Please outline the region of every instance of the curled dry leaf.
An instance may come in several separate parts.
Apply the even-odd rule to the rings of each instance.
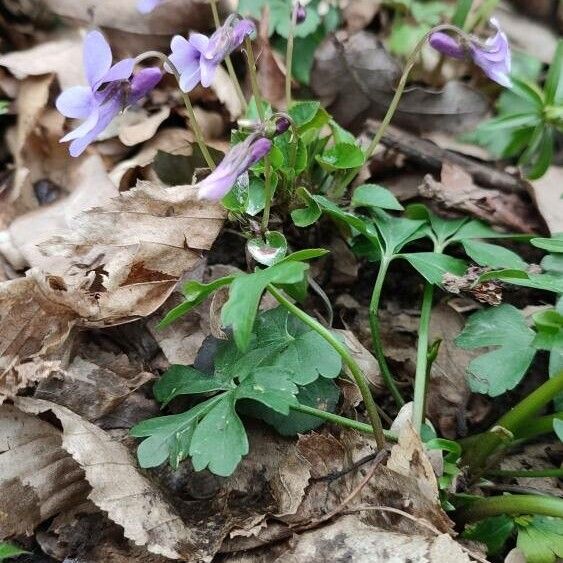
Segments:
[[[484,189],[475,184],[471,175],[461,168],[449,162],[444,162],[441,173],[441,178],[439,182],[430,175],[426,175],[423,183],[419,188],[421,195],[437,201],[447,209],[455,209],[467,213],[491,223],[514,231],[526,233],[542,232],[544,228],[540,218],[524,196],[515,193],[509,194],[492,189]]]
[[[131,116],[131,121],[127,123],[122,123],[119,128],[119,140],[125,145],[131,147],[149,140],[153,138],[160,125],[170,116],[170,108],[164,105],[160,110],[150,115],[146,110],[140,109],[136,111],[129,110],[126,114]]]
[[[137,187],[102,205],[66,219],[67,230],[41,244],[42,254],[26,253],[26,259],[32,267],[26,278],[3,283],[0,287],[0,302],[6,312],[0,318],[0,365],[3,371],[3,379],[0,383],[0,393],[11,393],[24,383],[9,372],[16,367],[61,345],[74,325],[104,327],[131,321],[151,314],[165,301],[180,278],[200,262],[202,250],[208,250],[221,229],[224,211],[216,204],[197,200],[197,189],[190,186],[168,188],[142,181]]]
[[[1,405],[0,410],[0,504],[2,511],[0,518],[0,539],[5,539],[15,535],[30,535],[41,522],[84,501],[90,488],[84,479],[83,471],[68,453],[61,446],[61,433],[54,426],[36,417],[22,412],[12,405]]]
[[[62,425],[62,449],[70,454],[76,463],[84,472],[86,481],[91,488],[88,498],[112,520],[123,527],[125,537],[131,540],[137,545],[145,546],[150,552],[166,556],[172,559],[198,560],[204,555],[194,544],[194,533],[182,521],[150,481],[140,474],[135,462],[123,444],[112,439],[105,431],[83,419],[68,409],[50,402],[31,398],[17,398],[16,405],[19,409],[30,414],[52,413]]]
[[[392,98],[401,73],[399,65],[387,52],[374,34],[365,31],[361,31],[343,39],[338,35],[330,37],[323,42],[315,54],[315,61],[311,76],[311,86],[338,122],[346,126],[369,116],[378,118],[384,114]],[[406,90],[398,107],[395,118],[398,123],[411,128],[425,131],[438,129],[451,132],[458,132],[469,129],[488,113],[488,100],[480,92],[461,82],[449,81],[443,90],[435,90],[413,87]]]
[[[53,73],[57,76],[60,86],[64,89],[79,84],[86,82],[83,74],[82,53],[82,39],[79,33],[69,33],[64,36],[38,45],[30,49],[8,53],[0,56],[0,66],[4,66],[17,78],[21,80],[31,76],[38,76]],[[86,7],[86,3],[72,3]]]
[[[304,561],[319,563],[326,561],[389,561],[419,563],[471,563],[469,555],[447,534],[429,536],[424,526],[415,527],[417,523],[413,523],[414,532],[406,534],[390,531],[367,525],[357,515],[342,516],[336,521],[321,528],[306,532],[298,537],[287,551],[275,560],[279,563],[298,563]]]

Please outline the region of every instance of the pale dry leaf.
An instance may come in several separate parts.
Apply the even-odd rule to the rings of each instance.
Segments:
[[[412,424],[408,423],[401,428],[399,435],[398,443],[392,447],[390,457],[387,463],[387,468],[400,474],[411,478],[415,480],[419,491],[429,500],[438,502],[438,485],[433,467],[425,452],[420,438],[413,428]]]
[[[347,27],[350,32],[354,32],[359,31],[367,27],[381,8],[381,0],[345,0],[342,10],[342,15]]]
[[[135,119],[127,123],[120,123],[118,136],[120,141],[126,146],[131,147],[149,140],[153,138],[161,124],[170,116],[170,107],[164,105],[159,111],[151,114],[140,108],[135,111],[131,111],[125,112]]]
[[[530,182],[531,188],[532,196],[540,213],[545,221],[551,234],[559,233],[563,232],[563,166],[551,166],[542,178]]]
[[[377,394],[383,394],[387,389],[383,381],[378,363],[374,356],[365,348],[352,331],[338,329],[333,331],[342,336],[346,345],[352,356],[368,380],[372,389]]]
[[[46,4],[55,14],[93,26],[140,34],[168,36],[178,32],[184,33],[188,29],[202,29],[210,22],[210,12],[208,6],[203,2],[195,0],[168,0],[160,7],[149,14],[141,14],[137,8],[138,0],[95,0],[91,2],[77,2],[73,0],[45,0]]]
[[[31,535],[36,526],[57,514],[83,502],[89,491],[89,486],[84,480],[84,473],[75,461],[61,446],[61,435],[59,430],[52,425],[36,417],[22,412],[12,405],[0,405],[0,539],[4,539],[17,535]]]
[[[17,78],[22,80],[30,76],[38,76],[52,73],[56,74],[61,88],[65,89],[75,85],[85,83],[82,60],[82,37],[77,33],[68,33],[64,36],[38,45],[27,50],[11,52],[0,56],[0,66],[4,66]]]
[[[293,541],[288,550],[276,559],[276,563],[299,563],[306,561],[313,563],[323,563],[327,561],[339,561],[401,563],[470,563],[471,559],[455,541],[447,534],[433,536],[423,535],[424,527],[408,535],[381,529],[367,525],[356,516],[351,515],[341,517],[336,521],[321,528],[303,533]]]
[[[232,121],[234,121],[243,114],[243,109],[232,81],[226,70],[222,66],[218,66],[211,87],[211,88],[215,93],[220,102],[225,106],[228,111]]]
[[[53,413],[62,426],[62,448],[70,454],[84,472],[86,481],[92,489],[88,497],[97,507],[106,512],[110,519],[123,527],[125,537],[131,540],[137,545],[145,546],[150,552],[166,556],[172,559],[197,560],[203,555],[194,545],[194,536],[151,482],[141,474],[125,446],[114,440],[102,429],[88,422],[68,409],[48,401],[21,397],[16,400],[17,408],[30,414]]]

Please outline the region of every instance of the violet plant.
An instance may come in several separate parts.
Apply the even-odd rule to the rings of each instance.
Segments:
[[[329,323],[321,322],[304,310],[309,289],[327,298],[309,275],[309,262],[327,253],[323,248],[292,250],[285,232],[271,227],[292,221],[294,229],[309,229],[324,217],[332,221],[355,254],[379,265],[369,308],[373,350],[391,395],[399,408],[412,398],[412,424],[427,446],[445,452],[445,469],[439,480],[444,506],[474,540],[485,537],[489,518],[504,518],[511,533],[518,529],[522,545],[539,529],[558,538],[551,525],[563,523],[563,500],[532,495],[478,496],[472,487],[500,473],[495,467],[513,445],[551,431],[562,435],[563,349],[563,238],[533,239],[532,245],[549,252],[540,267],[524,262],[518,254],[489,240],[509,238],[524,243],[530,238],[503,234],[472,218],[442,219],[420,204],[404,208],[390,191],[373,183],[356,186],[348,199],[349,187],[374,152],[393,117],[421,49],[428,44],[454,59],[471,58],[489,78],[505,86],[510,85],[510,48],[496,21],[494,34],[483,41],[450,24],[437,25],[423,36],[408,59],[385,117],[369,146],[364,149],[353,135],[336,123],[318,101],[292,101],[293,35],[307,15],[297,2],[288,13],[286,111],[277,113],[261,97],[252,42],[255,24],[234,14],[221,25],[216,3],[211,1],[217,29],[209,38],[200,34],[173,38],[169,55],[153,51],[113,64],[110,47],[99,32],[88,33],[85,44],[85,68],[89,85],[68,89],[57,99],[57,107],[65,115],[84,122],[61,140],[71,142],[71,155],[80,155],[118,114],[150,93],[166,71],[176,77],[199,149],[184,160],[190,175],[178,182],[198,186],[200,197],[220,202],[245,239],[250,270],[207,282],[189,281],[181,288],[185,299],[162,319],[161,327],[175,321],[222,288],[229,296],[220,313],[227,338],[202,351],[195,366],[172,366],[156,383],[153,394],[164,407],[179,396],[189,396],[189,410],[145,420],[131,430],[132,435],[144,439],[137,449],[140,465],[149,469],[168,461],[174,467],[188,458],[196,471],[207,469],[220,476],[231,475],[249,448],[242,415],[261,419],[286,436],[305,432],[328,422],[372,435],[380,449],[396,437],[384,427],[363,370]],[[485,432],[456,442],[440,438],[426,418],[425,407],[429,373],[439,345],[428,340],[432,305],[437,291],[467,294],[492,307],[473,314],[457,341],[462,348],[497,347],[472,361],[468,376],[472,390],[495,397],[519,385],[538,350],[551,353],[550,378]],[[407,262],[424,282],[413,390],[399,387],[386,360],[379,327],[379,306],[387,274],[397,259]],[[232,133],[232,147],[220,161],[207,147],[188,95],[197,84],[208,88],[219,65],[225,63],[247,113]],[[546,291],[557,305],[547,306],[530,320],[508,304],[500,305],[499,293],[506,284]],[[344,375],[356,383],[363,400],[365,423],[336,414],[340,393],[333,380]],[[253,96],[246,100],[229,56],[243,46]],[[563,73],[550,73],[548,91],[559,93],[563,88]],[[264,313],[258,305],[268,293],[280,306]],[[134,69],[147,59],[158,59],[163,66]],[[159,2],[139,2],[141,11],[153,10]],[[154,168],[164,183],[167,176],[156,158]],[[206,165],[210,173],[202,179],[192,173]],[[469,486],[464,490],[456,489],[460,472]],[[557,405],[551,414],[539,415],[554,400]]]

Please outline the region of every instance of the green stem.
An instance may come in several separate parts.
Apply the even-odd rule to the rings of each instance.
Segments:
[[[516,433],[516,439],[531,439],[541,435],[553,432],[553,423],[555,419],[563,420],[563,411],[561,411],[556,413],[536,418],[527,422],[525,426],[520,428]]]
[[[294,36],[297,18],[297,10],[294,5],[292,10],[290,28],[287,42],[286,57],[286,73],[285,84],[286,104],[286,108],[289,109],[292,101],[292,68],[293,62],[294,40]]]
[[[241,105],[244,114],[246,114],[248,107],[248,105],[242,90],[231,59],[229,55],[225,56],[225,61],[228,71],[230,77]],[[221,25],[220,19],[217,6],[217,0],[211,0],[211,6],[215,27],[216,25],[217,30]]]
[[[188,94],[184,92],[180,89],[181,95],[185,105],[188,115],[189,122],[201,152],[209,168],[213,171],[216,167],[215,163],[205,143],[204,136],[196,117],[194,111],[191,101]],[[175,66],[165,54],[158,51],[149,51],[140,55],[135,59],[135,63],[137,64],[149,58],[159,58],[172,72],[180,85],[180,74]]]
[[[372,426],[361,422],[312,407],[298,403],[289,406],[291,409],[302,413],[317,417],[331,423],[356,430],[365,433],[373,435],[373,430]],[[393,433],[384,429],[383,432],[386,438],[391,441],[397,441],[397,436]]]
[[[495,516],[505,514],[511,515],[534,514],[563,518],[563,499],[550,496],[528,495],[505,495],[485,498],[476,501],[456,511],[455,519],[461,523],[468,523],[484,519],[491,516]]]
[[[266,117],[262,101],[257,76],[256,65],[253,50],[252,43],[249,37],[246,37],[246,52],[252,91],[260,120],[264,125]],[[272,191],[270,158],[267,154],[264,158],[265,197],[265,206],[262,218],[262,229],[265,233],[268,229],[273,196],[273,191]]]
[[[499,2],[499,0],[485,0],[471,18],[467,18],[463,27],[463,30],[469,33],[474,30],[476,26],[485,21],[487,21]]]
[[[525,430],[531,419],[539,410],[552,400],[554,396],[563,391],[563,371],[549,379],[526,397],[498,420],[496,424],[487,432],[483,434],[473,442],[464,453],[464,459],[469,465],[472,472],[480,475],[487,464],[488,458],[501,446],[515,437],[520,430]]]
[[[312,317],[300,309],[290,301],[279,291],[273,285],[269,285],[268,290],[277,301],[327,341],[341,357],[344,363],[348,368],[361,393],[376,441],[378,448],[381,449],[385,446],[385,438],[380,418],[365,376],[344,344],[329,330]]]
[[[426,43],[430,35],[438,31],[447,30],[453,31],[459,34],[460,30],[450,24],[442,24],[433,28],[424,35],[415,46],[408,58],[391,102],[383,119],[377,131],[365,153],[366,162],[372,156],[382,138],[394,115],[399,105],[402,96],[410,73],[418,58],[420,52]],[[344,180],[340,186],[344,189],[352,182],[362,167],[349,170]]]
[[[416,368],[414,390],[413,416],[412,420],[414,429],[419,433],[423,424],[426,398],[426,391],[428,379],[427,367],[428,361],[428,351],[429,329],[433,298],[433,285],[427,282],[425,285],[419,325]]]
[[[260,120],[263,124],[265,121],[265,113],[261,98],[260,90],[257,78],[257,71],[251,38],[246,37],[245,42],[247,60],[252,91],[257,109]]]
[[[505,477],[512,477],[535,478],[552,477],[563,478],[563,468],[552,468],[554,469],[534,470],[490,470],[486,472],[486,476]]]
[[[391,373],[385,357],[381,339],[378,311],[382,289],[385,278],[390,262],[389,258],[383,257],[380,264],[370,303],[369,312],[370,328],[371,332],[373,349],[380,368],[382,377],[397,404],[401,407],[405,402]]]
[[[270,214],[273,198],[273,193],[271,179],[271,163],[268,155],[264,157],[264,190],[265,204],[263,213],[262,218],[262,230],[264,233],[268,231],[269,222],[270,218]]]

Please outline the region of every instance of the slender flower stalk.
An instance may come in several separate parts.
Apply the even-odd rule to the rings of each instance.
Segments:
[[[225,56],[225,62],[230,77],[241,105],[242,110],[244,115],[247,112],[248,106],[246,99],[244,95],[234,68],[230,55]],[[214,23],[217,29],[221,28],[221,24],[217,4],[217,0],[211,0],[211,6]]]
[[[292,100],[292,68],[293,62],[294,40],[295,30],[299,13],[299,8],[302,8],[299,3],[294,6],[291,15],[291,20],[287,42],[286,57],[286,73],[285,82],[286,108],[289,110]]]
[[[372,396],[365,376],[360,368],[353,358],[344,344],[332,334],[332,332],[306,313],[296,306],[271,284],[267,288],[270,293],[278,302],[326,340],[336,351],[341,357],[344,363],[348,368],[361,393],[373,431],[378,448],[381,449],[385,446],[385,437],[376,405]]]
[[[563,518],[563,499],[551,496],[529,495],[504,495],[479,499],[460,509],[455,512],[455,519],[460,523],[468,523],[484,519],[488,517],[506,514],[510,515],[533,514]]]
[[[180,89],[181,95],[188,114],[188,120],[195,137],[200,150],[207,164],[211,170],[215,169],[216,165],[206,145],[203,133],[200,127],[195,114],[194,109],[188,94]],[[171,60],[164,54],[158,51],[149,51],[139,55],[134,62],[138,63],[150,58],[159,58],[174,75],[179,85],[181,77],[179,72]]]
[[[263,104],[257,77],[257,72],[252,43],[249,37],[246,37],[246,41],[245,48],[252,90],[254,99],[260,120],[264,127],[266,123],[266,117]],[[268,229],[271,208],[274,194],[272,189],[270,160],[267,155],[264,159],[264,175],[265,205],[262,218],[262,231],[266,232]]]
[[[426,394],[428,379],[428,345],[429,329],[433,297],[433,285],[427,282],[424,289],[423,300],[419,324],[416,367],[414,391],[413,413],[412,422],[415,430],[420,433],[424,419],[426,398]]]
[[[385,278],[390,262],[388,258],[384,256],[380,263],[379,268],[370,303],[369,311],[370,329],[373,349],[380,368],[382,377],[398,406],[403,406],[405,402],[400,392],[392,375],[386,360],[381,339],[381,334],[378,313],[381,294]]]
[[[461,37],[465,46],[471,45],[475,51],[470,50],[470,54],[476,63],[484,69],[489,65],[493,68],[497,68],[494,60],[498,59],[497,63],[504,64],[505,67],[510,68],[510,52],[507,45],[500,47],[506,38],[503,33],[504,38],[497,39],[498,34],[502,32],[497,28],[497,34],[494,39],[494,45],[482,44],[457,27],[450,24],[442,24],[433,28],[422,37],[416,45],[408,58],[391,102],[383,119],[377,131],[365,152],[367,161],[373,154],[395,114],[406,86],[409,75],[416,62],[421,51],[431,36],[442,31],[449,31]],[[349,170],[341,185],[345,189],[354,179],[361,168]],[[494,72],[495,76],[501,80],[504,78],[501,72]],[[488,60],[490,54],[492,61]],[[504,55],[504,61],[501,60]]]
[[[552,468],[554,469],[532,470],[490,470],[486,472],[486,476],[501,477],[511,477],[534,478],[544,478],[548,477],[563,478],[563,468]]]

